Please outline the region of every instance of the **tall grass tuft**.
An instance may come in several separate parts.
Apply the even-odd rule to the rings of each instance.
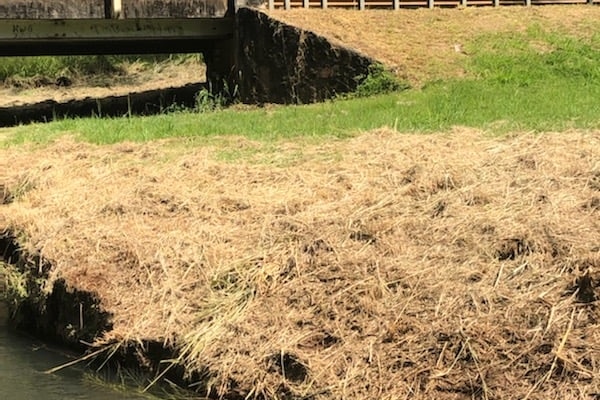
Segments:
[[[356,90],[350,97],[365,97],[389,93],[409,89],[410,85],[404,82],[402,82],[381,64],[376,63],[369,66],[368,73],[366,76],[358,76],[356,81],[360,82]]]
[[[168,63],[181,64],[190,59],[196,59],[201,56],[194,54],[188,55],[125,55],[121,56],[113,55],[67,56],[44,56],[22,57],[0,57],[0,82],[16,85],[34,85],[41,82],[54,82],[56,78],[61,77],[77,78],[84,77],[110,76],[119,75],[125,72],[127,65],[136,63],[150,69]]]
[[[121,60],[117,57],[111,56],[100,56],[71,56],[55,57],[47,56],[25,57],[8,57],[0,59],[0,80],[5,81],[13,79],[23,79],[41,77],[52,80],[59,76],[82,75],[109,74],[119,73],[121,70],[119,64]]]

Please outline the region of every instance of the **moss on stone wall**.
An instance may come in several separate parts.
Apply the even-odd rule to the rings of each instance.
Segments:
[[[249,103],[309,103],[328,99],[337,95],[355,91],[360,82],[359,76],[366,77],[373,60],[347,48],[333,45],[325,38],[308,31],[278,21],[257,10],[249,8],[240,8],[238,12],[238,76],[242,101]]]

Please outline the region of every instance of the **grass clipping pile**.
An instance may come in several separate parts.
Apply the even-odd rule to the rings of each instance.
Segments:
[[[276,149],[241,139],[230,141],[239,157],[233,164],[216,157],[220,147],[186,147],[174,142],[97,147],[65,140],[44,149],[24,152],[22,147],[1,151],[0,164],[1,177],[8,188],[28,188],[15,194],[13,203],[0,206],[0,224],[23,233],[31,246],[53,265],[51,279],[64,278],[69,286],[98,293],[105,309],[113,314],[114,329],[98,342],[160,340],[179,349],[179,361],[190,372],[201,371],[203,394],[225,398],[306,399],[594,398],[600,394],[600,132],[582,132],[490,138],[476,132],[458,129],[450,134],[431,136],[403,135],[384,130],[326,144],[279,143]]]

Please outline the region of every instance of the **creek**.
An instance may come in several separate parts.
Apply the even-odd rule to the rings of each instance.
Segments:
[[[97,383],[101,380],[87,378],[83,368],[73,367],[66,368],[51,374],[44,372],[50,369],[61,365],[74,359],[59,350],[48,347],[32,339],[20,336],[4,328],[0,325],[0,399],[12,400],[112,400],[116,399],[129,400],[148,399],[140,394],[114,390],[109,385]]]

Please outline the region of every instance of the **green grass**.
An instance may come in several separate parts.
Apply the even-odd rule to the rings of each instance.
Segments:
[[[42,76],[49,79],[53,79],[62,75],[69,75],[75,73],[85,75],[92,75],[100,73],[115,73],[119,71],[119,58],[110,56],[67,56],[61,57],[38,56],[34,57],[7,57],[0,59],[0,80],[3,81],[16,78],[24,79]]]
[[[0,57],[0,81],[9,83],[22,82],[38,79],[43,79],[50,81],[62,76],[69,77],[95,77],[99,75],[112,75],[122,73],[125,64],[136,62],[147,64],[149,68],[153,66],[167,61],[174,62],[180,62],[190,57],[198,57],[198,55],[128,55],[124,56],[102,55],[95,55],[91,56],[43,56],[21,57]]]
[[[112,143],[125,140],[142,141],[171,137],[185,137],[208,138],[220,135],[241,135],[255,140],[268,141],[301,136],[316,137],[347,137],[364,131],[386,126],[402,132],[433,132],[446,131],[455,126],[465,126],[483,129],[494,134],[516,131],[536,131],[563,130],[571,128],[590,129],[600,128],[600,33],[586,39],[580,39],[556,32],[547,32],[535,25],[525,33],[487,35],[476,38],[466,48],[469,56],[465,66],[467,78],[430,83],[420,90],[409,90],[370,97],[340,99],[319,104],[296,106],[279,106],[251,109],[232,108],[205,113],[183,112],[155,116],[111,119],[69,119],[48,124],[14,128],[5,133],[4,143],[45,142],[59,135],[70,133],[84,140],[96,143]]]

